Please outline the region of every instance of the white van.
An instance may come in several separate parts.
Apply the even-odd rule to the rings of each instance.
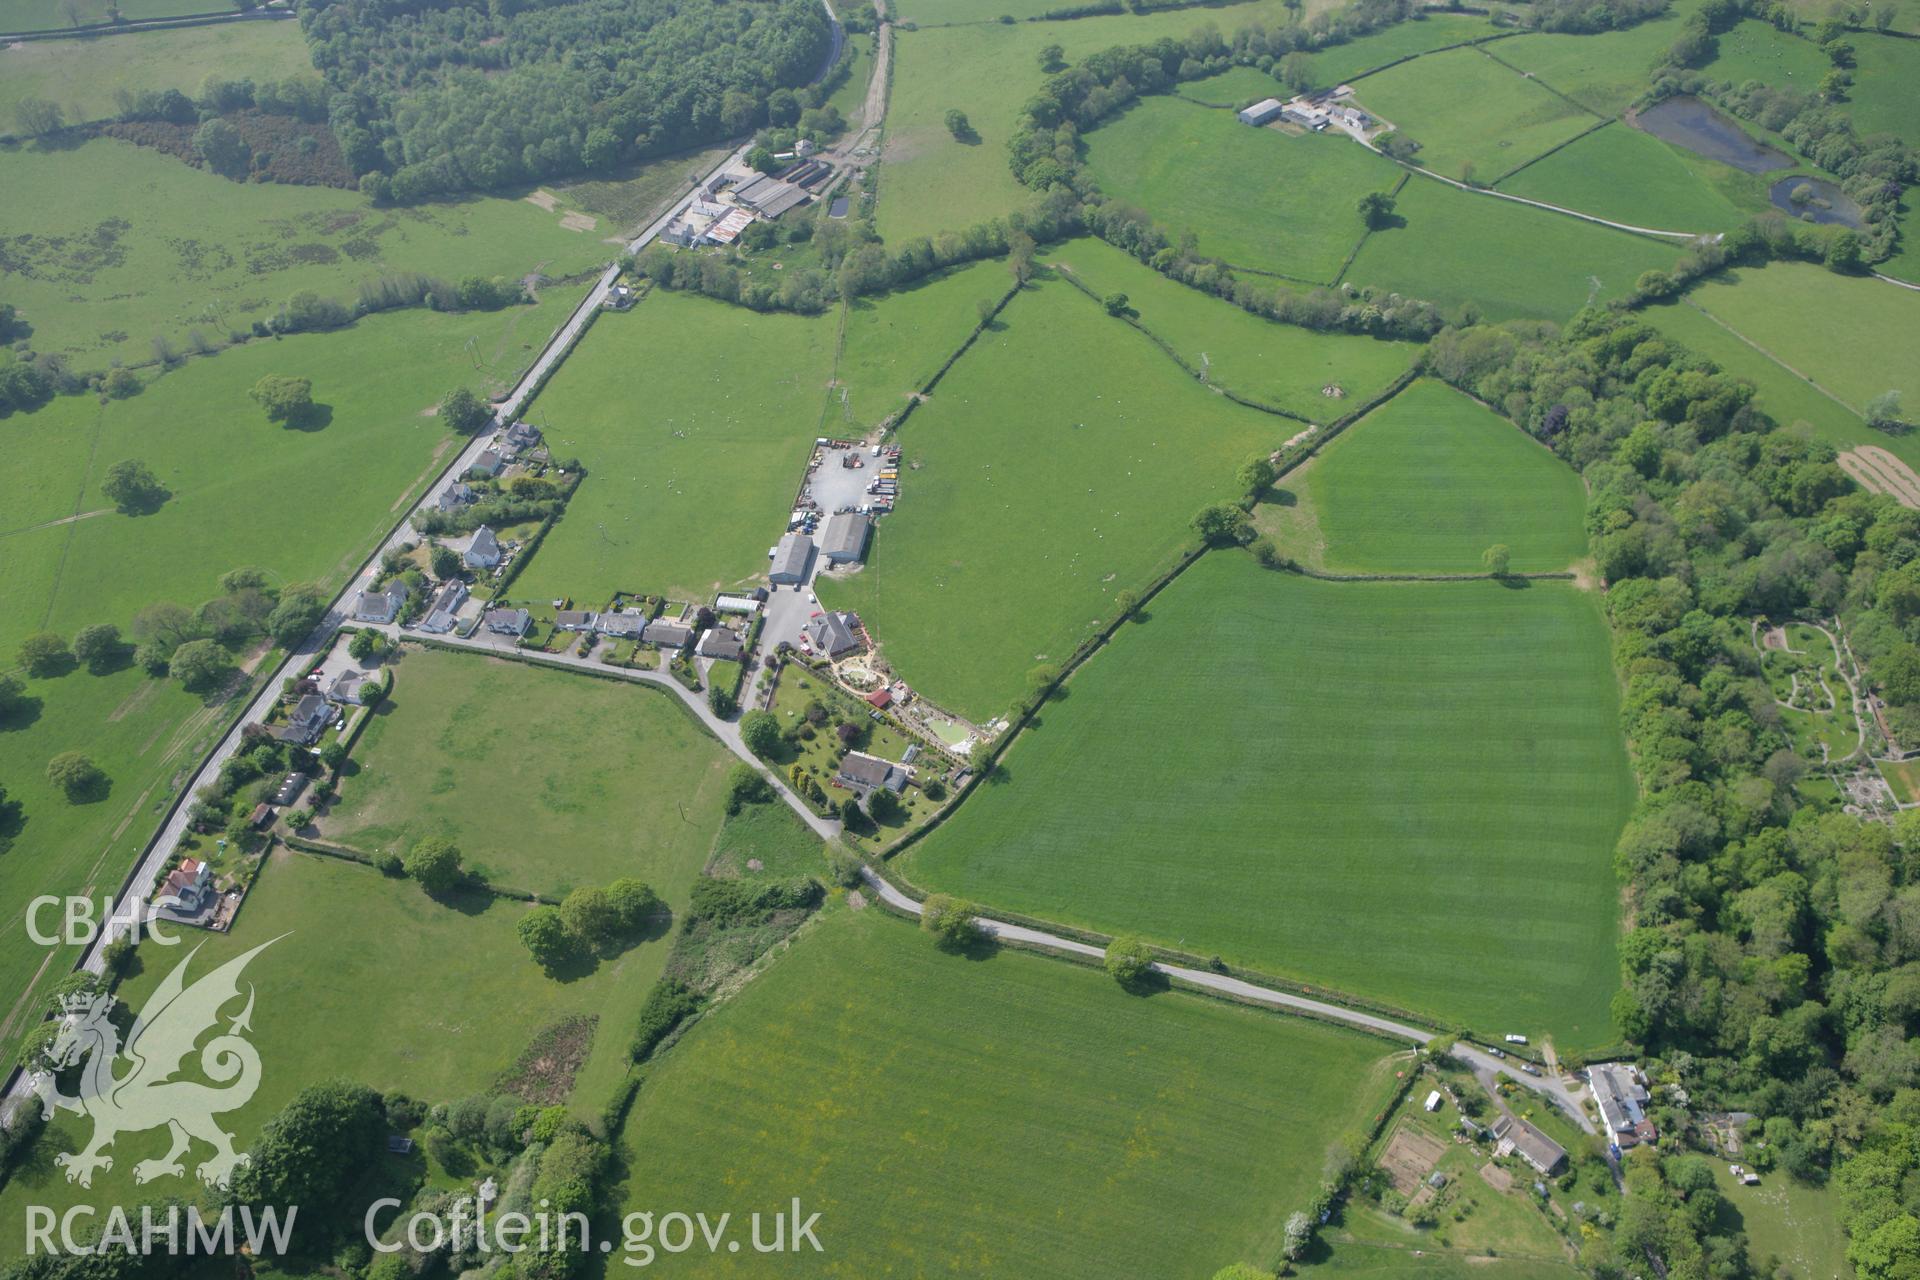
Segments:
[[[1508,1043],[1513,1044],[1524,1045],[1528,1044],[1528,1039],[1525,1035],[1511,1034],[1506,1034],[1503,1039]]]

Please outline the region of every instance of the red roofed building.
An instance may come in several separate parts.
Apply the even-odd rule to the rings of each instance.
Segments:
[[[886,688],[882,688],[866,695],[865,699],[869,704],[878,709],[884,709],[890,705],[893,699],[890,690]]]

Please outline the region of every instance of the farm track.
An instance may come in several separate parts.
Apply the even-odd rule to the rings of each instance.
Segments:
[[[1866,489],[1894,497],[1902,506],[1920,510],[1920,479],[1910,467],[1882,447],[1875,445],[1862,445],[1839,453],[1836,460],[1843,470]]]

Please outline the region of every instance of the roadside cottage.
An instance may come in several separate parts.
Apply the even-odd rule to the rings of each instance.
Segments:
[[[503,558],[503,552],[496,535],[488,526],[483,525],[475,532],[463,558],[468,568],[489,570],[498,566]]]

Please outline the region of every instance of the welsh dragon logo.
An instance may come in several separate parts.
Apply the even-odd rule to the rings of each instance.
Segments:
[[[276,938],[240,955],[187,987],[185,973],[199,947],[177,964],[149,998],[123,1043],[110,1015],[117,1000],[108,993],[71,999],[64,1008],[62,1026],[48,1053],[52,1068],[36,1075],[31,1084],[49,1120],[59,1108],[80,1113],[95,1121],[92,1137],[82,1150],[55,1156],[68,1180],[89,1187],[96,1170],[111,1170],[112,1157],[104,1153],[118,1135],[168,1127],[172,1144],[164,1157],[139,1161],[133,1169],[137,1183],[185,1173],[182,1161],[195,1139],[212,1146],[214,1154],[196,1169],[202,1182],[224,1188],[237,1168],[248,1161],[213,1117],[243,1106],[255,1093],[262,1074],[257,1050],[241,1033],[249,1030],[255,992],[248,983],[245,1005],[226,1027],[199,1049],[200,1072],[215,1085],[176,1078],[203,1034],[219,1022],[222,1008],[240,995],[240,974],[249,962]],[[55,1074],[82,1063],[77,1096],[63,1093]],[[122,1058],[131,1064],[129,1072],[116,1073]]]

